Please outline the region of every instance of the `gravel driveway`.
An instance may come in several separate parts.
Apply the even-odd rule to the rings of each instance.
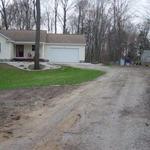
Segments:
[[[109,68],[96,65],[88,65],[85,67],[107,70],[109,72],[104,76],[99,78],[95,81],[90,82],[83,85],[71,93],[71,92],[60,97],[55,98],[55,104],[49,108],[42,108],[29,114],[28,113],[28,118],[19,120],[18,123],[11,128],[11,138],[0,140],[0,150],[150,150],[150,68],[133,68],[135,67],[123,68],[115,67]]]

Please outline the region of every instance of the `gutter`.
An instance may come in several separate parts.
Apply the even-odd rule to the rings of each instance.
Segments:
[[[69,46],[67,45],[72,46],[86,46],[86,44],[78,43],[80,44],[72,43],[44,43],[47,45],[53,45],[57,46],[55,45],[62,46],[67,46],[65,45]]]

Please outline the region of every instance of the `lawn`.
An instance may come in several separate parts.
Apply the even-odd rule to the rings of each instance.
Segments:
[[[35,87],[39,86],[58,85],[74,85],[82,83],[88,81],[92,80],[104,74],[104,72],[96,70],[84,69],[83,69],[68,67],[65,66],[60,69],[53,70],[39,71],[26,71],[18,69],[14,67],[10,66],[6,64],[0,64],[0,89],[7,89],[22,88]]]

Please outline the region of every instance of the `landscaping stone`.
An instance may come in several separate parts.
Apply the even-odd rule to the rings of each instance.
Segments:
[[[7,64],[11,65],[23,70],[34,71],[33,67],[34,69],[34,62],[20,62],[16,61],[18,62],[7,62]],[[42,68],[39,70],[45,70],[54,69],[58,69],[62,67],[59,65],[54,64],[47,62],[40,62],[40,66],[43,66],[39,68]]]

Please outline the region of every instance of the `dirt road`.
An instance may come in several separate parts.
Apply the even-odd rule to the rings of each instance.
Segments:
[[[108,73],[104,76],[96,80],[83,85],[71,93],[66,94],[60,97],[55,98],[53,105],[53,107],[43,108],[28,114],[28,118],[19,120],[18,123],[11,128],[11,137],[0,140],[0,150],[150,150],[150,69],[146,68],[116,68],[108,69]],[[95,68],[100,69],[99,65],[95,65]]]

